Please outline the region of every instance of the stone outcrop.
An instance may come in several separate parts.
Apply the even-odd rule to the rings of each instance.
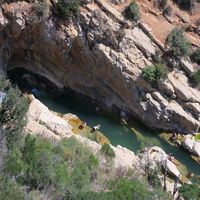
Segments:
[[[139,156],[141,160],[142,165],[147,165],[151,168],[153,168],[157,167],[157,165],[161,166],[165,169],[166,168],[169,173],[176,177],[179,177],[181,175],[179,171],[174,163],[168,159],[168,155],[159,147],[155,147],[157,146],[144,150],[145,151],[141,154],[139,154]]]
[[[55,138],[64,137],[68,137],[72,136],[73,132],[72,133],[72,128],[65,120],[60,117],[49,111],[49,109],[38,100],[33,97],[35,96],[30,96],[31,100],[29,108],[27,115],[27,124],[25,128],[27,132],[30,132],[38,134],[43,134],[43,136],[49,136],[54,137],[52,136],[56,134]]]
[[[62,89],[66,87],[83,94],[89,96],[105,105],[109,108],[116,107],[127,112],[143,121],[147,125],[151,127],[183,133],[188,133],[197,132],[199,128],[199,120],[198,116],[199,110],[185,108],[184,104],[196,103],[200,103],[200,93],[189,86],[186,76],[180,71],[170,73],[168,81],[158,83],[158,88],[153,88],[140,77],[142,69],[147,65],[152,64],[151,56],[160,45],[154,40],[145,28],[145,24],[139,26],[127,20],[108,2],[95,0],[95,3],[90,3],[81,8],[79,23],[61,20],[57,18],[51,13],[44,19],[37,15],[33,4],[22,1],[8,4],[2,3],[0,11],[0,39],[1,43],[0,52],[0,68],[6,72],[15,68],[22,68],[46,78],[59,88]],[[185,63],[188,73],[193,72],[192,67]],[[169,101],[171,97],[175,100],[173,102]]]
[[[195,141],[194,139],[187,137],[189,138],[186,138],[182,144],[182,146],[193,154],[200,157],[200,141]]]

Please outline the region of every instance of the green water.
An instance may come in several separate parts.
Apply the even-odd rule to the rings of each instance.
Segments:
[[[95,110],[95,106],[91,104],[91,102],[80,97],[69,93],[65,95],[54,97],[49,97],[46,95],[39,95],[38,98],[42,102],[52,110],[57,112],[64,113],[71,113],[77,115],[80,119],[85,121],[90,126],[101,124],[100,131],[104,133],[115,147],[118,144],[136,152],[140,150],[140,145],[141,143],[137,136],[137,131],[145,138],[153,138],[155,143],[159,146],[163,148],[166,153],[172,153],[175,157],[178,160],[187,167],[187,169],[197,175],[200,175],[200,166],[190,157],[189,153],[177,147],[169,145],[168,143],[163,140],[155,133],[147,128],[147,127],[137,120],[133,120],[129,122],[128,126],[125,126],[120,123],[120,121],[114,118],[98,112]],[[133,127],[135,131],[131,129]]]

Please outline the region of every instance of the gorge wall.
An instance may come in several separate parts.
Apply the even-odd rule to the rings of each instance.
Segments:
[[[1,3],[0,14],[0,39],[1,43],[0,52],[0,69],[6,73],[9,70],[20,67],[46,78],[61,89],[66,87],[90,97],[104,104],[109,108],[116,107],[127,112],[141,120],[150,127],[164,130],[175,131],[182,133],[190,133],[197,132],[200,124],[199,120],[200,108],[200,92],[190,86],[186,74],[194,71],[192,64],[182,60],[182,69],[186,69],[186,73],[182,70],[171,70],[166,81],[159,81],[158,88],[153,88],[141,78],[141,69],[152,63],[151,57],[160,46],[155,39],[153,41],[149,34],[144,33],[144,23],[135,24],[127,20],[113,7],[109,1],[102,1],[96,0],[95,3],[84,4],[80,9],[80,18],[79,22],[75,22],[59,19],[52,11],[53,7],[49,1],[50,10],[47,9],[43,17],[37,15],[36,11],[33,4],[24,1],[9,3]]]

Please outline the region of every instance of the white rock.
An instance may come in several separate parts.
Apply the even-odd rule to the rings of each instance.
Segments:
[[[198,141],[194,142],[194,145],[192,151],[195,155],[200,156],[200,142],[196,142]]]
[[[182,146],[191,152],[192,152],[195,141],[189,138],[186,138],[184,142],[183,141]]]
[[[54,114],[43,104],[38,100],[34,98],[33,99],[32,101],[31,101],[27,115],[28,120],[31,121],[35,121],[42,125],[43,125],[48,129],[58,135],[65,137],[68,135],[69,136],[73,134],[72,131],[72,126],[68,124],[65,120],[58,116]]]

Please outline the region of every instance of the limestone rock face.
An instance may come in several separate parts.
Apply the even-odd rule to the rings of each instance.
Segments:
[[[196,141],[190,138],[186,138],[184,142],[183,141],[182,146],[188,150],[195,155],[200,156],[200,142],[198,141]]]
[[[35,133],[40,132],[48,132],[45,134],[49,135],[48,134],[52,135],[52,133],[62,137],[68,137],[72,135],[72,128],[65,120],[58,116],[57,116],[50,111],[47,107],[38,100],[33,97],[32,101],[31,101],[27,115],[27,119],[28,121],[26,129],[29,130],[30,130]]]
[[[179,177],[181,175],[179,171],[174,163],[168,159],[168,155],[159,147],[155,146],[145,150],[142,154],[139,154],[140,160],[141,158],[141,163],[143,163],[143,165],[148,165],[153,168],[158,166],[162,166],[164,169],[166,166],[167,171],[171,174],[176,177]]]
[[[155,53],[155,49],[163,47],[147,33],[145,24],[139,23],[139,26],[125,19],[122,14],[115,9],[110,2],[96,0],[95,3],[89,3],[80,8],[80,23],[67,22],[49,17],[44,20],[37,16],[33,8],[33,5],[24,1],[1,5],[0,14],[0,40],[1,44],[0,51],[0,71],[7,71],[18,67],[22,68],[46,78],[56,86],[61,89],[66,87],[95,99],[110,109],[114,107],[127,112],[143,121],[145,124],[153,128],[175,131],[182,133],[190,133],[197,132],[199,128],[199,108],[190,103],[200,103],[200,92],[194,89],[189,86],[187,78],[182,71],[174,72],[170,72],[168,80],[158,82],[157,87],[155,89],[141,78],[141,70],[147,65],[152,64],[151,55]],[[187,67],[187,73],[193,71],[191,66],[186,63]],[[189,104],[189,108],[184,106]]]

